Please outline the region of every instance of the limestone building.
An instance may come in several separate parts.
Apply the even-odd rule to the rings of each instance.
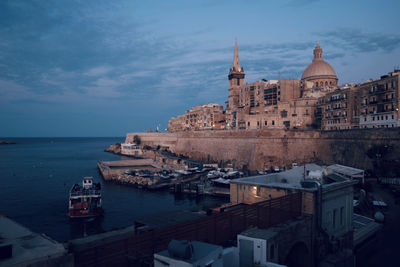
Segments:
[[[313,89],[311,88],[335,88],[338,84],[338,79],[335,71],[332,66],[323,59],[322,54],[322,49],[317,41],[317,45],[313,51],[314,55],[314,58],[311,64],[307,66],[302,75],[301,79],[303,92],[308,91]]]
[[[249,177],[232,180],[230,190],[231,203],[242,203],[249,204],[258,202],[269,199],[273,199],[300,191],[302,195],[302,213],[312,215],[318,234],[315,236],[316,248],[326,247],[319,252],[328,253],[333,253],[333,247],[338,251],[344,251],[353,249],[353,187],[358,181],[347,178],[340,174],[333,171],[329,171],[321,166],[314,164],[307,164],[304,166],[300,166],[284,172]]]
[[[328,93],[324,96],[319,98],[317,105],[316,116],[317,123],[322,130],[339,130],[359,128],[358,87],[353,85],[346,85],[339,88]]]
[[[300,79],[281,79],[280,74],[277,80],[262,80],[249,83],[245,82],[245,69],[240,65],[238,44],[235,40],[233,62],[228,74],[229,88],[225,112],[222,106],[212,104],[197,106],[189,110],[183,115],[172,118],[169,122],[168,131],[173,132],[195,130],[225,129],[230,130],[290,129],[304,129],[343,130],[359,128],[369,128],[396,127],[400,126],[399,106],[400,96],[398,92],[400,70],[396,70],[376,81],[371,80],[359,85],[350,85],[338,86],[338,78],[334,69],[322,56],[323,51],[318,42],[313,51],[313,60],[305,69]]]
[[[282,79],[278,76],[278,80],[262,80],[247,84],[244,82],[245,76],[244,70],[240,65],[237,41],[235,44],[233,65],[228,74],[229,86],[229,99],[226,103],[226,115],[227,129],[245,130],[274,128],[283,129],[298,128],[296,129],[314,128],[318,127],[315,116],[318,99],[337,86],[338,79],[334,70],[328,63],[323,60],[321,48],[318,43],[314,50],[314,58],[311,64],[305,69],[301,80],[295,79]]]
[[[223,107],[217,104],[208,104],[196,106],[191,109],[186,111],[185,115],[180,115],[175,118],[171,118],[168,125],[168,132],[176,132],[190,130],[201,130],[220,129],[224,129],[225,125],[225,116],[224,112]]]
[[[384,128],[399,127],[400,125],[399,106],[400,98],[399,94],[400,70],[395,70],[395,71],[383,76],[378,80],[374,81],[370,80],[360,85],[359,86],[360,102],[359,100],[360,120],[360,128]]]

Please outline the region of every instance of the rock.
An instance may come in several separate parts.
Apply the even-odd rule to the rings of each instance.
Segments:
[[[17,144],[15,142],[3,140],[0,140],[0,145],[15,144]]]
[[[117,144],[110,145],[110,147],[105,149],[105,152],[110,152],[116,154],[120,154],[121,152],[121,144],[117,143]]]

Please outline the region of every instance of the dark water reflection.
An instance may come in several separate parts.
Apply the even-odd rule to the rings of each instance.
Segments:
[[[17,145],[6,145],[0,146],[0,212],[8,216],[27,227],[36,232],[45,233],[56,240],[63,241],[89,234],[101,232],[132,225],[135,218],[166,211],[179,210],[205,210],[226,201],[219,198],[187,196],[176,196],[168,192],[152,192],[130,187],[104,182],[98,171],[96,163],[100,160],[119,160],[120,156],[104,152],[105,148],[114,143],[123,141],[123,138],[8,138],[7,140],[16,141]],[[104,218],[92,221],[71,221],[67,215],[69,189],[75,183],[80,183],[83,176],[91,176],[102,183],[103,206],[105,210]]]

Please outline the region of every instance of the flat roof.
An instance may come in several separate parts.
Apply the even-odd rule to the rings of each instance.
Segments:
[[[331,170],[331,173],[325,173],[325,167],[312,163],[310,164],[306,164],[302,166],[298,166],[286,171],[277,173],[273,173],[265,175],[261,175],[248,177],[231,180],[231,184],[243,184],[264,186],[280,188],[287,189],[296,189],[309,190],[313,191],[317,188],[302,187],[302,182],[312,179],[315,180],[320,181],[324,187],[330,186],[336,183],[341,183],[351,181],[347,178],[342,173]],[[347,167],[353,169],[355,168]]]
[[[193,249],[193,254],[191,258],[189,259],[185,259],[179,258],[180,261],[182,261],[190,263],[194,263],[204,258],[209,255],[213,252],[218,250],[222,252],[223,248],[220,246],[203,242],[197,241],[191,241],[190,244],[192,245]],[[159,255],[170,258],[174,258],[169,254],[168,250],[163,250],[163,251],[156,253],[155,254],[155,255]]]
[[[354,213],[353,214],[353,227],[354,231],[353,236],[354,246],[356,246],[360,244],[371,236],[373,235],[382,228],[382,224],[376,223],[373,219]]]
[[[0,215],[0,244],[12,244],[12,257],[7,259],[2,259],[0,262],[0,266],[20,265],[23,266],[36,263],[46,259],[62,256],[67,254],[67,252],[63,245],[53,240],[49,237],[45,235],[35,233],[7,217],[1,214]]]
[[[262,185],[274,186],[284,188],[298,188],[298,189],[302,188],[301,183],[305,178],[309,178],[309,175],[318,172],[322,172],[324,168],[316,164],[312,163],[313,164],[307,164],[302,166],[298,166],[291,169],[283,172],[275,173],[264,175],[254,176],[236,179],[231,181],[231,183],[247,184]]]
[[[275,229],[270,227],[271,228],[266,229],[254,228],[249,228],[237,235],[239,235],[254,238],[267,240],[277,235],[277,232],[273,230]]]
[[[353,176],[364,176],[364,170],[359,169],[351,167],[338,164],[334,164],[327,167],[328,170],[331,170],[337,173],[352,177]]]

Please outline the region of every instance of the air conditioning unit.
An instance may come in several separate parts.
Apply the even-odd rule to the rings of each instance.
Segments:
[[[278,252],[272,239],[275,237],[276,233],[270,232],[266,229],[251,228],[246,230],[237,236],[237,244],[239,252],[240,266],[272,266],[270,261],[276,260]],[[270,259],[271,255],[267,253],[271,249],[271,244],[274,248],[272,253],[275,255],[272,255],[273,259]]]

